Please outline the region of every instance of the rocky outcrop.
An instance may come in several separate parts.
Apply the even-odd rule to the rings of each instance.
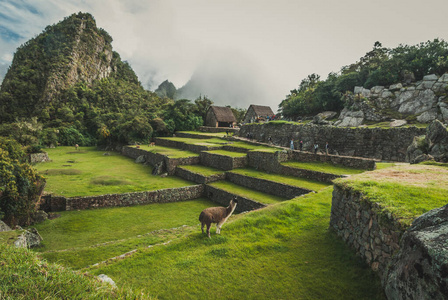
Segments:
[[[432,210],[417,218],[403,236],[400,243],[400,250],[392,259],[384,279],[385,291],[388,299],[448,299],[448,204],[444,207]]]
[[[434,121],[427,127],[425,136],[414,137],[414,140],[408,148],[406,154],[406,161],[413,163],[417,163],[415,158],[420,157],[419,161],[422,161],[420,156],[427,155],[429,160],[431,156],[435,160],[441,162],[448,162],[448,133],[447,128],[438,120]]]
[[[376,86],[370,89],[366,89],[362,87],[355,87],[354,93],[346,96],[346,102],[351,103],[348,108],[344,109],[339,117],[340,121],[337,125],[347,127],[358,126],[365,121],[386,121],[392,118],[408,118],[423,123],[429,123],[437,119],[448,123],[448,100],[447,96],[448,88],[448,72],[439,78],[435,74],[425,76],[422,80],[413,84],[407,83],[399,83],[391,85],[387,88],[383,86]]]
[[[2,221],[0,221],[0,232],[11,231],[11,229],[7,224]]]
[[[20,248],[31,248],[39,246],[43,239],[35,228],[30,228],[29,230],[25,230],[22,234],[18,236],[16,241],[14,242],[14,246]]]

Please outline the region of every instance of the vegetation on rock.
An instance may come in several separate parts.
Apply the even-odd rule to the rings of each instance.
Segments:
[[[339,73],[330,73],[326,80],[321,80],[319,75],[313,74],[302,80],[298,88],[291,90],[289,95],[279,104],[279,109],[284,117],[292,119],[315,114],[327,110],[341,110],[345,104],[345,93],[353,91],[355,86],[362,86],[369,89],[375,86],[387,86],[399,82],[409,82],[422,79],[426,74],[436,74],[441,75],[448,71],[448,42],[440,39],[436,39],[432,41],[423,42],[417,45],[401,45],[391,49],[383,47],[381,43],[376,42],[372,50],[368,52],[357,62],[343,67]]]

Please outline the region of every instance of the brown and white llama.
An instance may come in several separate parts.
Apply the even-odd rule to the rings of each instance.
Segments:
[[[204,233],[204,225],[208,226],[207,227],[207,234],[210,239],[210,228],[212,223],[216,223],[217,225],[216,233],[220,235],[221,227],[233,213],[237,205],[236,196],[230,202],[229,207],[212,207],[204,209],[199,216],[199,220],[201,224],[202,233]]]

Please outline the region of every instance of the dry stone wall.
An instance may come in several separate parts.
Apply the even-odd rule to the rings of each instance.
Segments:
[[[315,171],[303,169],[294,168],[294,167],[285,166],[281,165],[280,173],[286,175],[305,178],[322,182],[328,183],[332,183],[333,180],[339,178],[346,177],[343,175],[338,175],[326,173]]]
[[[213,167],[222,170],[231,170],[237,168],[245,167],[247,164],[247,156],[239,157],[233,157],[207,152],[200,152],[200,163],[203,165]]]
[[[329,142],[330,149],[330,153],[345,156],[351,156],[369,158],[390,161],[405,161],[407,148],[412,142],[415,136],[424,135],[426,130],[423,128],[412,127],[406,128],[391,128],[387,129],[359,127],[357,128],[347,128],[309,124],[304,125],[294,124],[281,124],[271,122],[264,124],[251,124],[243,125],[240,131],[240,136],[245,137],[247,133],[251,133],[255,140],[266,143],[268,142],[268,138],[271,137],[275,145],[281,146],[289,148],[291,137],[295,142],[295,148],[297,149],[299,141],[303,141],[303,151],[312,152],[314,143],[318,143],[320,150],[324,148],[326,142]]]
[[[237,128],[217,127],[214,127],[203,126],[199,127],[199,131],[206,132],[215,133],[224,132],[229,131],[227,132],[239,133],[237,132],[241,129]]]
[[[330,226],[340,237],[360,255],[373,270],[378,272],[379,276],[383,277],[391,258],[399,249],[399,245],[400,239],[405,230],[405,226],[388,214],[384,212],[380,213],[381,209],[378,205],[362,197],[360,193],[352,190],[341,185],[335,184],[333,193]]]
[[[344,156],[320,154],[316,154],[308,152],[298,151],[290,151],[289,159],[298,161],[303,162],[329,162],[336,165],[341,165],[347,167],[359,169],[369,170],[373,170],[376,168],[376,164],[375,160],[370,159],[356,158]]]
[[[301,188],[285,184],[263,179],[255,178],[231,172],[226,172],[226,179],[231,182],[251,189],[265,193],[282,197],[289,199],[295,198],[295,197],[312,192],[313,191],[303,188]]]
[[[205,196],[212,201],[222,206],[228,206],[230,201],[235,195],[231,193],[221,189],[212,186],[207,184],[205,187]],[[238,213],[249,211],[266,207],[267,205],[258,202],[241,196],[237,196],[238,203],[235,212]]]
[[[123,155],[136,159],[141,157],[141,162],[148,163],[153,166],[161,162],[163,162],[164,169],[163,172],[167,172],[170,175],[175,175],[176,167],[180,165],[192,165],[199,164],[200,160],[199,156],[188,157],[182,158],[171,158],[161,154],[155,153],[141,149],[139,149],[132,147],[123,147],[122,152]]]
[[[199,184],[203,184],[220,180],[224,180],[226,175],[224,174],[226,173],[211,175],[212,176],[207,176],[197,173],[191,171],[180,167],[176,167],[175,175],[180,177],[186,180],[194,182]]]
[[[204,192],[204,185],[195,185],[178,188],[164,189],[153,191],[148,191],[128,193],[118,194],[110,194],[94,196],[78,197],[67,198],[59,197],[43,196],[44,202],[41,206],[41,209],[48,211],[61,211],[80,210],[96,208],[129,206],[156,203],[163,203],[184,201],[198,198],[202,196]]]

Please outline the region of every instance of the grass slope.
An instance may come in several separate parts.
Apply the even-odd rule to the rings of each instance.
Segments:
[[[172,148],[162,146],[154,145],[156,146],[143,145],[139,145],[139,148],[146,151],[154,153],[156,153],[167,156],[170,158],[181,158],[194,157],[198,157],[199,155],[200,154],[189,151]],[[136,146],[132,146],[130,147],[136,148]]]
[[[152,170],[150,167],[135,163],[132,159],[113,152],[108,152],[112,155],[105,156],[103,151],[99,151],[92,147],[82,147],[80,151],[75,151],[73,147],[60,147],[53,149],[46,149],[52,162],[39,163],[34,166],[47,180],[46,191],[58,195],[69,197],[121,193],[180,187],[191,185],[192,183],[179,178],[170,176],[163,178],[151,175]]]
[[[200,174],[204,176],[210,176],[224,173],[226,172],[212,167],[209,167],[201,165],[184,165],[182,166],[178,166],[178,168],[180,168],[188,170],[195,173]]]
[[[144,294],[136,294],[128,290],[112,288],[109,283],[102,283],[92,275],[73,272],[55,264],[50,264],[37,258],[35,254],[28,250],[24,249],[20,249],[0,243],[0,299],[13,299],[17,300],[24,299],[152,299]]]
[[[402,222],[406,227],[410,225],[415,218],[432,209],[440,207],[447,204],[448,186],[448,168],[441,166],[420,164],[422,165],[407,165],[403,164],[362,174],[345,179],[336,179],[335,184],[348,187],[354,190],[361,192],[365,198],[372,202],[378,203],[386,211],[391,213]]]
[[[384,299],[379,279],[364,263],[360,261],[334,233],[328,231],[332,187],[316,194],[312,194],[271,206],[265,209],[245,214],[234,216],[223,226],[222,235],[215,235],[213,229],[211,239],[200,233],[199,227],[192,233],[167,245],[143,250],[126,259],[91,268],[90,272],[97,274],[105,273],[121,285],[146,291],[160,299]]]

